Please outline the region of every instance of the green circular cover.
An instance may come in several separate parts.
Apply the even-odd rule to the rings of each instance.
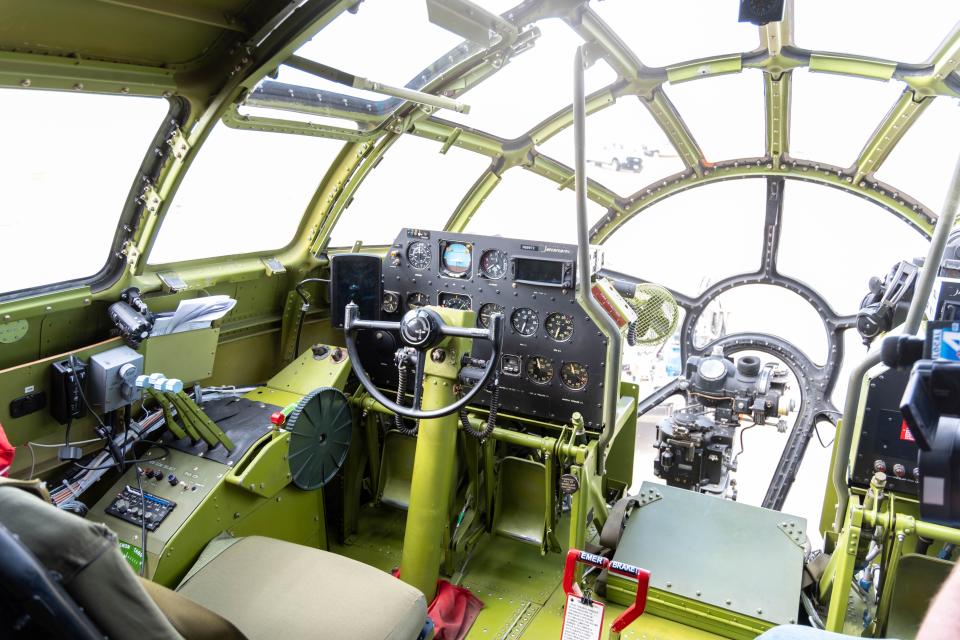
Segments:
[[[321,387],[306,395],[289,415],[286,421],[286,427],[291,433],[288,461],[293,483],[300,489],[313,490],[322,487],[334,477],[346,458],[352,435],[352,417],[348,400],[342,392],[335,388]]]

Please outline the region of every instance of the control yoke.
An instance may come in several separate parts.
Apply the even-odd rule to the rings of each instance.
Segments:
[[[430,419],[448,415],[467,405],[485,385],[490,378],[499,362],[503,332],[503,314],[492,314],[489,329],[448,326],[436,311],[428,308],[419,308],[408,311],[399,322],[358,319],[359,307],[351,301],[345,307],[345,341],[355,374],[368,393],[384,406],[399,415],[413,419]],[[447,336],[486,340],[492,344],[492,352],[487,361],[481,379],[454,403],[437,409],[425,410],[420,409],[427,351]],[[413,349],[415,364],[414,399],[412,407],[406,407],[390,400],[377,388],[363,367],[356,344],[355,335],[358,329],[396,331],[407,348],[400,351]]]

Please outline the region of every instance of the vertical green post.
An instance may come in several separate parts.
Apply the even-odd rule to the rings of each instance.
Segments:
[[[420,421],[400,569],[400,579],[423,592],[429,602],[434,599],[441,560],[444,554],[445,531],[450,525],[449,505],[452,491],[458,429],[456,413],[439,418]],[[452,380],[428,374],[424,379],[422,406],[428,408],[447,406],[455,401]]]

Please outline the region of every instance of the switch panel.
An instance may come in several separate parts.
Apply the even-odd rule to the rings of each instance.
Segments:
[[[144,522],[148,531],[155,531],[176,506],[175,502],[144,491],[142,498],[138,488],[125,485],[106,509],[107,513],[139,527]]]

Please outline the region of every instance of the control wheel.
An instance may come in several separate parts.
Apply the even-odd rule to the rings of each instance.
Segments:
[[[456,327],[445,324],[441,316],[434,310],[427,308],[410,309],[399,322],[358,320],[358,306],[352,302],[346,305],[344,326],[346,343],[354,372],[368,393],[384,406],[398,415],[413,419],[430,419],[448,415],[467,405],[485,385],[493,374],[499,360],[503,331],[503,314],[495,313],[490,316],[489,328],[476,328]],[[455,402],[445,407],[425,411],[420,409],[427,351],[441,342],[442,338],[450,336],[484,340],[492,343],[492,351],[481,377],[471,389]],[[368,329],[396,331],[405,347],[416,351],[413,407],[407,407],[390,400],[378,389],[364,369],[360,359],[354,335],[358,329]]]

